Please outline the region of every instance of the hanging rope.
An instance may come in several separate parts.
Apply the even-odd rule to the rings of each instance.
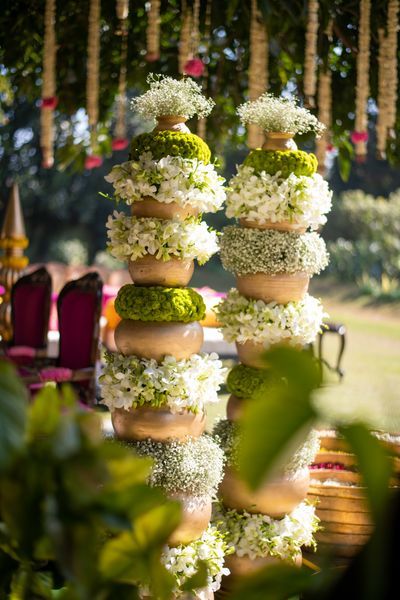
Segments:
[[[146,31],[147,41],[147,47],[146,60],[149,62],[153,62],[159,59],[160,55],[160,0],[151,0],[148,16],[147,33]]]
[[[261,14],[257,6],[257,0],[252,0],[251,5],[250,38],[249,86],[249,96],[250,100],[255,100],[268,89],[268,41],[266,27]],[[251,124],[248,127],[248,146],[252,148],[261,147],[263,140],[263,131],[257,125]]]
[[[191,47],[192,14],[191,10],[187,6],[185,0],[183,0],[182,5],[182,12],[183,16],[179,43],[178,66],[179,71],[182,75],[184,72],[184,68],[187,62],[191,57],[190,55]]]
[[[326,154],[328,149],[331,145],[332,108],[332,74],[329,66],[325,69],[322,64],[319,71],[318,94],[318,118],[326,127],[321,137],[316,139],[316,155],[318,162],[318,170],[321,174],[325,173]],[[332,21],[330,20],[325,33],[330,43],[332,40]]]
[[[370,22],[371,0],[360,0],[360,12],[358,44],[357,65],[356,107],[355,116],[355,130],[352,135],[352,140],[355,146],[355,152],[356,156],[361,157],[366,156],[367,152],[368,128],[368,119],[367,106],[369,94],[369,71],[370,49]]]
[[[204,34],[204,41],[206,49],[206,53],[208,56],[210,52],[211,40],[211,22],[212,0],[207,0],[205,17]],[[207,119],[205,118],[199,118],[197,126],[197,135],[203,139],[206,139]],[[208,87],[207,86],[208,80],[208,70],[206,65],[204,65],[204,88]]]
[[[384,159],[386,156],[386,149],[388,136],[393,134],[396,121],[398,77],[397,74],[397,39],[399,4],[398,0],[389,0],[388,4],[387,19],[387,36],[381,28],[378,32],[379,38],[379,48],[378,63],[379,67],[378,78],[378,113],[376,130],[378,158]]]
[[[54,163],[54,110],[57,104],[56,91],[56,74],[55,70],[56,62],[55,12],[55,0],[46,0],[44,23],[44,47],[43,52],[42,89],[41,112],[40,119],[41,131],[40,135],[42,155],[42,166],[45,168],[51,168]]]
[[[317,83],[317,42],[319,22],[318,21],[318,11],[319,9],[318,0],[308,0],[308,15],[306,33],[305,61],[304,68],[304,87],[305,101],[308,106],[315,107],[315,98]]]
[[[87,110],[90,133],[90,151],[91,157],[88,158],[85,164],[86,168],[93,168],[99,165],[99,158],[101,163],[101,158],[95,155],[94,151],[97,143],[97,129],[99,110],[98,101],[99,103],[99,68],[100,46],[100,0],[90,0],[88,36],[87,65],[87,81],[86,88]]]
[[[117,107],[117,112],[116,123],[112,145],[112,150],[123,150],[128,146],[129,142],[127,138],[126,125],[127,93],[127,66],[128,34],[127,19],[129,15],[129,4],[127,0],[117,0],[117,15],[120,20],[121,44],[120,67],[118,90],[116,101]]]

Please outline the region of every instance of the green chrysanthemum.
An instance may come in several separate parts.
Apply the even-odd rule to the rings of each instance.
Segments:
[[[170,322],[180,322],[187,323],[201,320],[204,318],[206,309],[202,296],[190,288],[169,288],[158,286],[141,287],[130,284],[126,284],[119,291],[115,303],[115,310],[120,317],[126,319],[145,321]]]
[[[158,160],[166,156],[178,156],[183,158],[192,159],[196,158],[205,164],[209,164],[211,156],[211,152],[207,144],[198,136],[194,134],[177,132],[167,130],[167,131],[144,133],[136,137],[132,140],[130,158],[132,160],[138,160],[141,155],[146,152],[151,152],[153,159]]]
[[[272,382],[273,376],[270,370],[258,369],[241,364],[238,364],[230,370],[227,380],[227,387],[229,392],[240,398],[250,398],[255,392],[259,391],[262,387],[267,385]]]
[[[244,165],[252,167],[257,174],[264,171],[271,176],[279,172],[284,180],[292,173],[298,176],[311,176],[316,172],[318,164],[316,156],[310,152],[310,154],[300,150],[290,151],[265,151],[261,149],[256,149],[251,151],[244,161]]]

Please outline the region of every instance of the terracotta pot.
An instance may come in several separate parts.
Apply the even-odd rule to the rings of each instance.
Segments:
[[[327,522],[330,522],[353,525],[364,525],[373,526],[373,523],[370,514],[366,512],[357,511],[357,508],[354,502],[353,511],[345,510],[337,510],[323,509],[318,506],[316,510],[317,516],[322,520],[322,525]]]
[[[293,133],[273,132],[265,132],[265,141],[262,147],[263,150],[267,150],[290,151],[297,150],[297,146],[293,139],[294,135]]]
[[[354,524],[330,522],[324,522],[324,531],[344,534],[355,534],[370,535],[373,531],[375,527],[371,524]]]
[[[150,438],[155,441],[159,441],[163,442],[170,439],[183,440],[188,436],[196,438],[200,436],[205,430],[206,420],[204,413],[194,413],[187,411],[183,411],[180,413],[171,413],[168,409],[164,409],[148,407],[140,407],[127,410],[123,409],[115,409],[111,414],[112,424],[117,437],[122,440],[144,440]]]
[[[227,418],[231,421],[239,421],[243,414],[244,405],[250,400],[246,399],[243,399],[231,394],[229,398],[227,403],[226,410]]]
[[[155,218],[169,220],[174,219],[182,221],[187,218],[192,216],[196,216],[200,213],[196,208],[191,206],[183,207],[175,202],[167,203],[158,202],[158,201],[150,197],[145,197],[142,201],[134,202],[131,206],[131,214],[136,217]]]
[[[282,560],[276,557],[269,556],[263,557],[258,557],[254,559],[251,559],[247,556],[240,557],[235,554],[232,554],[225,557],[225,565],[231,572],[232,577],[243,576],[253,573],[269,565],[275,565],[283,562]],[[300,553],[294,562],[296,566],[300,567],[302,563],[302,556]]]
[[[183,116],[175,115],[161,115],[157,117],[157,124],[153,131],[162,131],[166,130],[177,131],[183,133],[190,133],[190,129],[186,125],[187,117]]]
[[[348,468],[355,468],[357,461],[355,455],[351,453],[347,452],[338,451],[330,450],[323,450],[318,452],[314,460],[314,463],[338,463],[343,465]],[[358,483],[359,478],[356,478]],[[350,478],[352,481],[352,474]],[[338,471],[334,471],[335,474]],[[342,472],[346,473],[348,472],[344,471]],[[352,471],[349,472],[353,473]]]
[[[229,507],[238,510],[245,510],[251,513],[260,513],[267,514],[274,518],[279,518],[290,512],[306,498],[309,484],[309,477],[308,470],[303,470],[296,479],[290,479],[283,476],[281,478],[269,479],[257,490],[251,490],[244,481],[242,481],[232,469],[228,468],[225,471],[225,475],[220,487],[219,492],[224,504]]]
[[[293,274],[284,274],[270,275],[263,273],[236,276],[237,288],[240,293],[249,298],[260,299],[267,303],[274,301],[280,304],[286,304],[291,301],[298,301],[303,299],[308,289],[310,278],[306,273],[301,272]]]
[[[176,258],[172,258],[167,261],[160,260],[151,255],[147,255],[134,261],[129,261],[128,267],[133,283],[142,286],[186,287],[191,280],[194,270],[194,260],[181,260]]]
[[[123,319],[115,329],[115,342],[119,352],[127,356],[134,355],[149,359],[153,358],[159,362],[167,355],[173,355],[177,360],[188,359],[192,354],[200,352],[203,342],[203,329],[198,322],[187,323],[171,322],[146,322]]]
[[[351,486],[319,485],[316,487],[322,494],[333,495],[335,496],[343,492],[346,497],[360,497],[365,495],[365,488],[361,484],[361,478],[359,473],[353,471],[343,470],[319,469],[310,469],[310,475],[311,479],[323,482],[329,479],[336,480],[344,484],[355,484]]]
[[[194,504],[192,498],[183,494],[173,494],[168,496],[174,500],[179,500],[182,505],[182,520],[168,540],[168,544],[172,546],[176,546],[180,544],[187,544],[199,538],[207,528],[211,519],[212,509],[212,502],[210,498],[205,504],[198,505]]]
[[[354,512],[361,512],[369,514],[369,508],[365,498],[348,498],[328,496],[323,496],[319,494],[314,494],[311,490],[307,497],[312,501],[318,501],[318,510],[327,510],[344,511],[349,513]]]
[[[240,362],[247,366],[258,368],[266,368],[268,365],[264,358],[264,354],[266,353],[266,349],[262,343],[257,343],[250,341],[242,343],[236,343],[236,347],[239,359]]]
[[[306,226],[297,223],[293,223],[288,221],[275,222],[269,221],[264,222],[266,223],[261,224],[256,221],[249,220],[245,218],[241,218],[239,221],[243,227],[259,229],[263,230],[268,229],[274,229],[280,231],[287,231],[296,232],[300,234],[306,232],[307,228]]]
[[[331,451],[336,451],[349,452],[349,446],[345,439],[337,436],[335,430],[321,430],[319,433],[321,452],[322,450]]]
[[[343,545],[350,546],[362,546],[369,541],[370,535],[368,534],[346,534],[323,531],[318,531],[316,534],[316,539],[321,542],[325,544]]]

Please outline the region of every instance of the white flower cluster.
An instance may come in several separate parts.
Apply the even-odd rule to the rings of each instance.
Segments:
[[[282,179],[279,172],[272,176],[263,171],[256,175],[252,166],[239,165],[237,169],[237,175],[232,178],[227,196],[227,204],[226,215],[230,218],[245,218],[263,224],[267,221],[276,222],[289,221],[312,229],[316,229],[327,221],[325,214],[331,210],[332,191],[330,191],[327,183],[318,173],[310,176],[296,176],[293,172],[286,179]]]
[[[241,512],[231,509],[225,509],[219,504],[214,514],[213,521],[226,536],[227,544],[240,557],[247,556],[253,560],[259,557],[273,556],[288,561],[295,561],[301,552],[301,546],[315,547],[316,543],[313,536],[318,529],[319,520],[315,513],[315,507],[303,501],[292,512],[286,515],[281,519],[273,519],[267,515],[261,514],[250,514],[245,511]]]
[[[243,343],[250,341],[263,344],[267,348],[271,345],[284,341],[294,346],[307,344],[313,342],[321,329],[323,318],[327,316],[319,300],[307,294],[303,299],[297,302],[290,302],[284,305],[274,302],[266,303],[261,300],[250,299],[240,294],[236,289],[232,288],[228,293],[226,298],[215,308],[218,320],[222,325],[222,329],[225,339],[229,342]]]
[[[225,379],[226,372],[216,353],[206,354],[193,354],[188,360],[177,360],[172,356],[166,356],[159,365],[154,359],[139,358],[133,355],[126,357],[118,353],[107,353],[103,373],[100,377],[102,401],[111,411],[117,408],[129,409],[135,407],[146,405],[154,407],[168,407],[174,414],[183,410],[195,412],[202,410],[205,404],[218,402],[218,391]]]
[[[226,196],[224,188],[225,179],[219,175],[212,164],[205,164],[196,158],[190,159],[177,156],[167,156],[157,160],[153,159],[151,152],[144,152],[137,161],[130,161],[114,166],[109,174],[105,178],[107,182],[113,184],[117,200],[123,200],[129,205],[148,197],[167,204],[174,202],[181,206],[197,208],[201,212],[215,212],[221,209]]]
[[[133,99],[131,103],[132,109],[144,118],[149,119],[156,118],[163,115],[174,115],[183,116],[189,119],[197,114],[200,118],[205,117],[210,113],[215,104],[214,100],[205,98],[200,87],[194,80],[187,77],[178,80],[168,76],[149,74],[147,81],[150,87],[148,91],[138,97]]]
[[[192,542],[186,545],[180,545],[176,547],[166,547],[162,553],[161,560],[166,569],[175,577],[177,590],[191,577],[197,572],[198,565],[199,561],[205,561],[208,571],[207,587],[213,591],[217,591],[220,588],[222,576],[230,574],[229,569],[224,567],[224,558],[228,548],[223,536],[214,526],[210,525],[199,539]]]
[[[265,132],[275,132],[296,134],[300,134],[312,131],[316,133],[318,138],[323,132],[326,127],[308,110],[299,106],[296,100],[288,98],[276,97],[272,94],[268,93],[264,93],[257,99],[253,101],[249,101],[239,106],[237,112],[243,124],[253,123],[259,125]]]
[[[199,264],[203,264],[219,249],[216,232],[208,228],[206,223],[190,217],[183,222],[176,219],[167,220],[152,218],[141,218],[127,215],[122,212],[114,211],[113,215],[110,215],[106,223],[108,240],[107,246],[111,255],[118,260],[135,260],[149,254],[158,259],[167,261],[174,257],[186,260],[198,259]]]

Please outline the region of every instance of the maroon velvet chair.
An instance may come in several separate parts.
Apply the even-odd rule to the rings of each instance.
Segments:
[[[51,277],[46,269],[42,267],[29,274],[22,277],[15,283],[11,291],[11,314],[13,337],[7,349],[7,356],[19,365],[33,364],[36,358],[46,354],[52,286]]]
[[[59,352],[55,366],[43,369],[34,375],[24,378],[25,382],[34,390],[46,381],[65,382],[70,382],[76,385],[80,398],[86,402],[90,402],[94,399],[95,370],[99,344],[101,305],[103,283],[97,272],[91,272],[80,278],[67,283],[61,291],[58,298],[57,305],[60,339],[59,337]]]

